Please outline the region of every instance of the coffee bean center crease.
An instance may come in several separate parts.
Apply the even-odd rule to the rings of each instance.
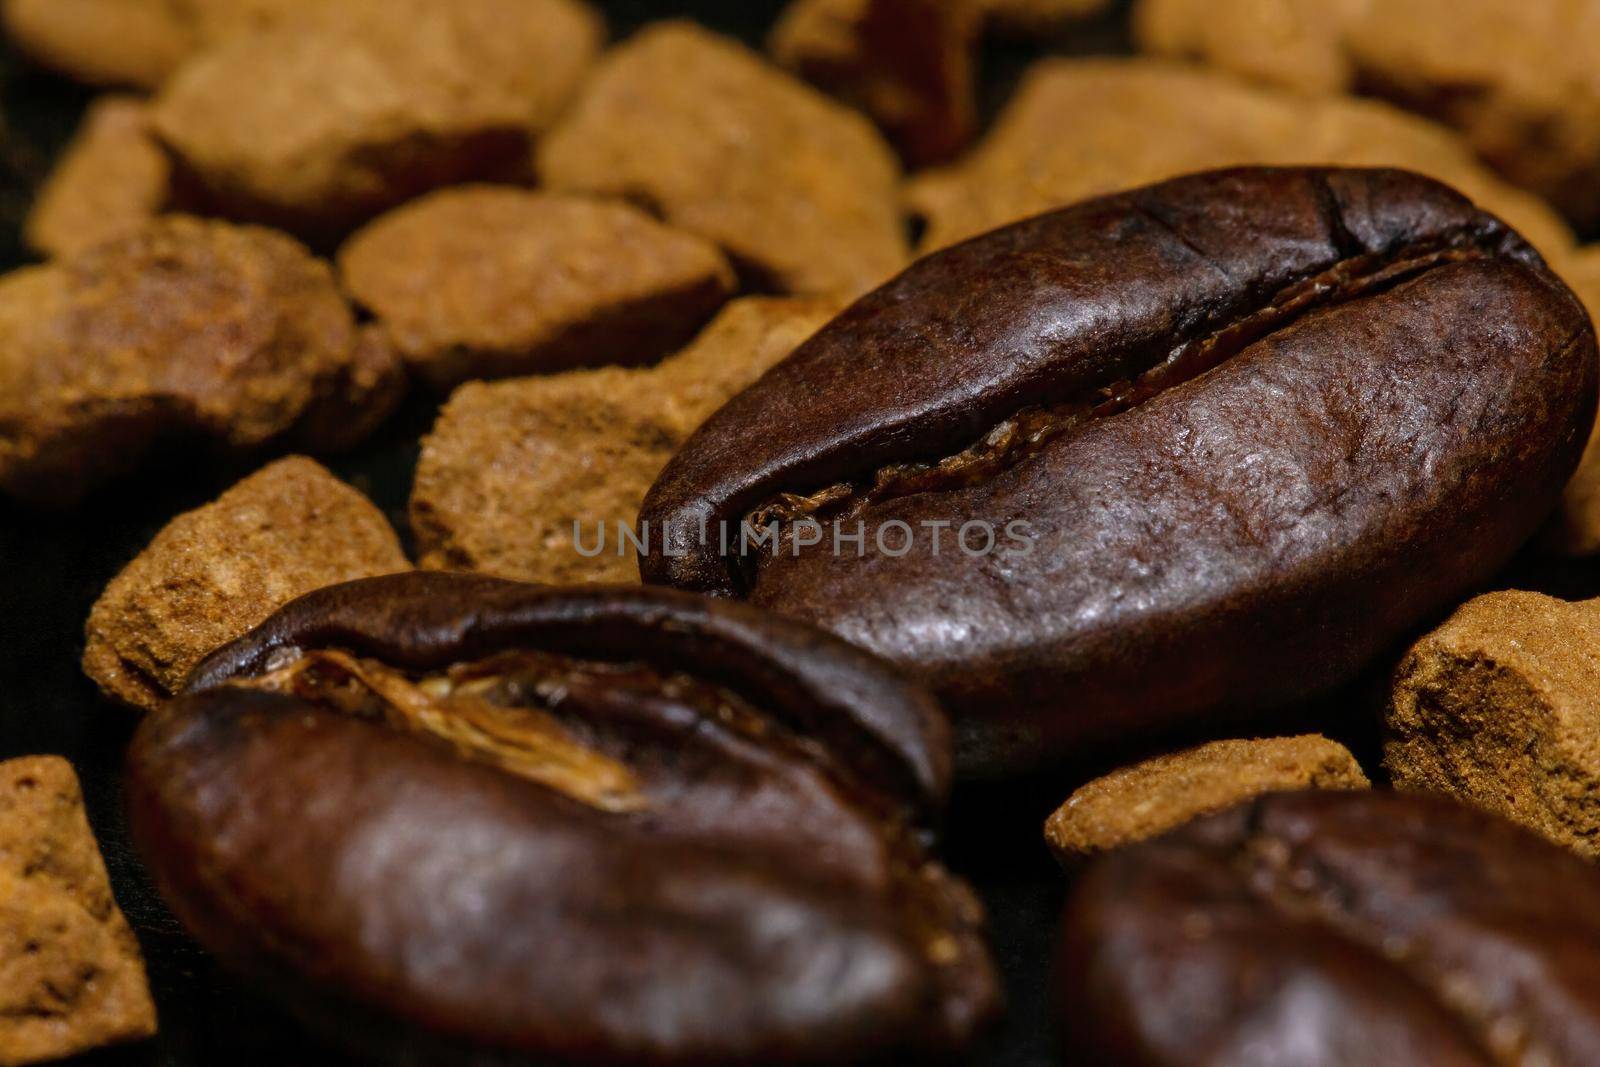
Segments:
[[[1226,324],[1200,323],[1202,330],[1142,359],[1135,357],[1126,375],[1093,385],[1057,402],[1023,407],[953,454],[884,465],[869,473],[805,492],[780,491],[746,513],[744,525],[761,533],[769,556],[788,540],[791,551],[799,551],[794,525],[804,521],[850,523],[873,504],[918,494],[951,491],[987,482],[1093,422],[1126,413],[1167,391],[1201,377],[1247,349],[1315,313],[1389,291],[1446,264],[1494,259],[1503,252],[1505,232],[1470,226],[1380,254],[1353,255],[1312,276],[1284,288]],[[741,577],[746,591],[755,584],[760,560],[746,558]]]

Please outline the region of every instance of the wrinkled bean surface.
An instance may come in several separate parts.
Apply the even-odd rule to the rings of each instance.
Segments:
[[[133,744],[129,778],[135,836],[165,895],[203,944],[282,995],[304,1015],[383,1055],[429,1050],[502,1062],[691,1063],[816,1061],[961,1046],[993,1008],[997,994],[974,895],[927,856],[928,824],[948,785],[948,734],[932,701],[865,655],[831,638],[746,608],[663,592],[599,588],[563,590],[457,575],[414,573],[333,587],[303,598],[198,668],[188,696],[154,715]]]
[[[640,515],[654,530],[645,579],[738,597],[820,625],[919,674],[957,714],[959,765],[986,774],[1215,714],[1275,708],[1340,683],[1502,564],[1547,513],[1577,460],[1595,411],[1595,339],[1585,311],[1519,236],[1442,185],[1390,170],[1246,169],[1199,174],[1085,203],[998,230],[925,259],[856,304],[711,418],[662,473]],[[723,551],[719,530],[743,522],[780,532],[777,550]]]
[[[1273,795],[1182,828],[1169,836],[1110,855],[1089,871],[1067,908],[1058,973],[1064,1038],[1076,1062],[1148,1067],[1234,1067],[1239,1064],[1333,1067],[1350,1064],[1575,1065],[1600,1061],[1600,871],[1510,822],[1447,801],[1397,793],[1309,793]]]

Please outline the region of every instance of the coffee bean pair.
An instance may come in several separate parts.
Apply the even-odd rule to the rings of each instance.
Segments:
[[[199,667],[188,695],[154,713],[137,735],[128,770],[134,833],[167,900],[205,945],[338,1041],[395,1061],[619,1063],[841,1062],[943,1054],[965,1047],[996,1008],[998,990],[971,891],[926,856],[927,826],[949,780],[942,719],[926,697],[850,646],[748,607],[660,591],[544,588],[472,576],[415,572],[333,586],[303,598]],[[1056,1014],[1072,1062],[1129,1064],[1590,1063],[1600,1052],[1600,871],[1523,829],[1454,803],[1382,790],[1271,794],[1101,858],[1080,880],[1067,907],[1057,959]]]
[[[155,714],[136,738],[129,771],[134,831],[166,897],[204,943],[338,1036],[378,1052],[539,1061],[687,1063],[851,1060],[961,1049],[995,1007],[997,989],[972,893],[929,858],[927,830],[951,777],[948,725],[908,674],[927,681],[956,717],[958,771],[999,774],[1098,744],[1280,707],[1343,682],[1503,563],[1540,523],[1576,462],[1595,410],[1596,343],[1585,312],[1519,236],[1440,185],[1392,171],[1248,170],[1197,175],[1045,215],[934,255],[860,301],[710,419],[661,474],[641,514],[654,531],[644,577],[724,599],[661,590],[545,589],[461,575],[406,574],[313,592],[200,666],[185,696]],[[1489,1005],[1462,1031],[1451,983],[1390,966],[1375,949],[1439,945],[1437,973],[1490,974],[1494,958],[1451,956],[1457,943],[1498,953],[1506,940],[1403,926],[1399,903],[1354,929],[1347,881],[1320,883],[1295,864],[1303,843],[1313,876],[1359,844],[1362,879],[1397,879],[1431,915],[1475,917],[1476,898],[1430,892],[1425,803],[1389,797],[1259,801],[1095,867],[1069,917],[1064,1018],[1075,1041],[1144,1063],[1218,1034],[1249,1044],[1256,981],[1266,1025],[1300,1003],[1326,1024],[1330,1052],[1509,1047],[1506,1026],[1547,1044],[1542,1017]],[[1577,901],[1600,888],[1493,829],[1474,853],[1513,880],[1542,868]],[[1262,937],[1192,956],[1234,912],[1253,914]],[[1183,1017],[1184,990],[1213,987],[1227,999],[1218,1018]],[[724,550],[716,531],[728,525],[776,534],[751,555]],[[1540,932],[1519,959],[1556,960]],[[1268,874],[1288,888],[1251,903]],[[1292,826],[1257,832],[1281,807]],[[837,548],[826,527],[862,536]]]

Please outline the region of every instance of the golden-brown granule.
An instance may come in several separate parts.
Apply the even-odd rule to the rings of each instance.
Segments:
[[[908,254],[898,192],[899,169],[892,151],[866,118],[816,92],[737,43],[688,23],[670,22],[648,27],[604,57],[564,120],[542,141],[537,163],[544,182],[554,189],[615,195],[640,203],[670,222],[718,243],[761,288],[791,293],[856,295],[882,282],[905,265]]]
[[[151,89],[161,84],[194,48],[194,31],[178,0],[0,0],[0,21],[9,40],[35,62],[86,83],[97,86]]]
[[[235,485],[212,503],[177,517],[108,585],[87,619],[84,669],[108,696],[131,706],[152,709],[177,691],[200,659],[253,628],[290,600],[324,586],[411,568],[386,517],[366,498],[308,458],[290,457],[272,464]]]
[[[1209,64],[1257,82],[1313,93],[1336,94],[1350,90],[1355,73],[1343,45],[1344,32],[1372,6],[1372,0],[1137,0],[1132,15],[1135,38],[1140,49],[1154,55]]]
[[[346,0],[0,0],[0,23],[13,43],[39,63],[89,85],[155,90],[197,50],[239,34],[263,29],[310,11]]]
[[[971,140],[977,125],[973,54],[980,26],[978,5],[967,0],[796,0],[783,11],[769,38],[769,49],[778,63],[868,114],[887,134],[908,166],[921,167],[948,160]]]
[[[736,279],[718,247],[695,235],[662,224],[628,204],[502,187],[471,186],[438,191],[384,215],[356,234],[339,253],[339,267],[346,291],[381,321],[402,358],[434,386],[443,390],[469,379],[558,371],[589,365],[648,362],[685,343],[733,291]]]
[[[156,1032],[156,1018],[139,945],[113,897],[104,865],[86,817],[80,787],[70,764],[57,757],[29,757],[0,763],[0,1064],[7,1067],[51,1061],[107,1045],[148,1038]]]
[[[147,104],[132,96],[105,96],[91,104],[78,131],[39,192],[25,224],[24,237],[29,247],[47,256],[66,255],[137,230],[167,208],[171,198],[171,168],[165,153],[152,137]]]
[[[0,491],[37,503],[70,503],[98,484],[134,466],[151,443],[189,434],[232,448],[245,449],[291,441],[316,452],[349,444],[393,409],[405,377],[398,361],[385,347],[365,342],[335,285],[331,269],[282,233],[172,215],[75,255],[0,277]]]
[[[1045,60],[1033,67],[987,137],[959,163],[915,177],[907,187],[910,204],[929,221],[923,248],[930,250],[1031,215],[1091,197],[1204,169],[1240,165],[1305,165],[1393,166],[1417,171],[1448,183],[1512,225],[1549,256],[1557,259],[1571,248],[1572,235],[1545,203],[1498,180],[1450,131],[1376,101],[1305,97],[1285,91],[1252,87],[1225,75],[1153,60]]]
[[[1054,34],[1080,20],[1103,13],[1111,7],[1111,0],[970,0],[981,8],[989,25],[998,31],[1016,36],[1034,36]]]
[[[463,386],[455,392],[424,442],[411,502],[411,518],[423,567],[483,571],[507,577],[558,584],[639,581],[634,548],[618,539],[617,523],[633,528],[644,495],[672,454],[710,414],[810,336],[838,310],[837,302],[819,299],[744,298],[729,304],[689,347],[652,368],[581,370],[553,376]],[[581,535],[586,555],[574,544],[575,522]],[[593,552],[604,526],[604,551]]]
[[[1570,603],[1532,592],[1502,591],[1475,598],[1410,650],[1398,669],[1385,719],[1385,764],[1397,789],[1450,795],[1512,819],[1587,857],[1600,856],[1600,601]]]
[[[1316,734],[1291,737],[1220,740],[1125,767],[1083,785],[1046,821],[1044,833],[1048,844],[1064,865],[1162,834],[1187,822],[1266,793],[1310,789],[1367,789],[1371,785],[1355,758],[1343,745]]]
[[[1545,196],[1584,230],[1600,222],[1600,80],[1595,79],[1596,40],[1600,38],[1600,0],[1145,0],[1135,14],[1142,47],[1159,54],[1197,58],[1243,75],[1276,84],[1323,92],[1361,91],[1373,94],[1452,126],[1489,163],[1516,184]]]
[[[182,11],[183,16],[192,26],[197,48],[204,48],[236,36],[272,28],[334,4],[348,2],[348,0],[174,0]]]
[[[165,86],[155,105],[155,130],[179,160],[180,172],[211,208],[230,216],[265,222],[317,239],[331,239],[404,200],[436,187],[526,169],[530,140],[564,108],[604,41],[604,25],[592,9],[577,0],[341,0],[255,33],[236,34],[195,57]]]

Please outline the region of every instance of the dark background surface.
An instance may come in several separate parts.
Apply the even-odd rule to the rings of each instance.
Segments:
[[[103,586],[171,517],[212,499],[254,465],[171,453],[155,458],[142,472],[69,514],[27,514],[0,501],[0,759],[29,754],[63,754],[76,765],[119,900],[143,944],[161,1017],[161,1035],[152,1042],[78,1058],[82,1064],[196,1067],[345,1063],[304,1035],[296,1024],[237,984],[188,938],[153,892],[128,841],[121,804],[120,761],[137,720],[132,713],[105,703],[79,669],[83,621]],[[954,868],[977,884],[990,909],[994,946],[1006,981],[1009,1012],[973,1059],[974,1063],[1020,1067],[1055,1064],[1048,1008],[1048,951],[1068,880],[1049,858],[1038,832],[1045,815],[1098,766],[1083,765],[1019,783],[959,790],[948,821],[945,853]],[[25,263],[17,229],[35,188],[73,128],[91,94],[0,53],[0,268]],[[332,469],[374,498],[402,531],[418,437],[432,424],[435,400],[415,394],[403,410],[368,446],[329,462]],[[758,44],[781,5],[775,0],[600,0],[617,38],[654,18],[684,14]],[[1043,52],[1106,53],[1127,50],[1125,16],[1119,12],[1045,44],[985,44],[984,110],[992,115],[1029,61]],[[1361,684],[1263,728],[1268,733],[1318,727],[1347,741],[1375,772],[1374,716],[1386,663]],[[1518,562],[1495,585],[1541,588],[1571,596],[1600,594],[1596,568],[1550,566],[1530,557]]]

